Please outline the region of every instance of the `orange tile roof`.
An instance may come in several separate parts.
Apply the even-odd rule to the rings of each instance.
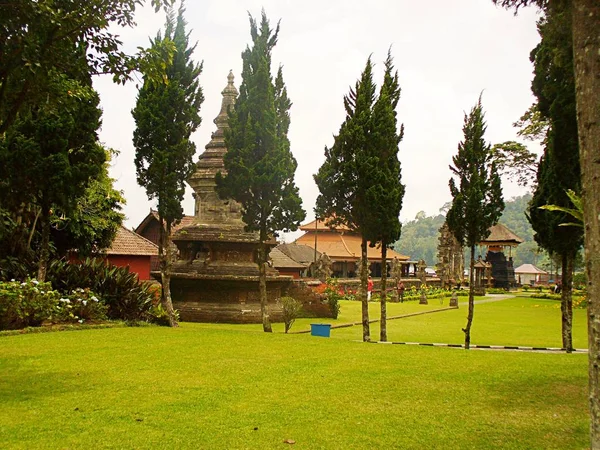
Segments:
[[[305,231],[315,231],[315,224],[318,231],[331,231],[332,229],[328,226],[326,221],[318,219],[310,222],[306,224],[300,226],[300,230]],[[333,228],[337,231],[351,231],[348,227],[344,225],[337,225]]]
[[[149,256],[158,255],[158,248],[155,244],[133,231],[129,230],[122,225],[117,232],[117,234],[110,248],[105,252],[110,255],[126,255]]]
[[[332,260],[343,261],[357,261],[361,256],[361,237],[355,234],[345,233],[338,233],[334,231],[323,231],[317,233],[317,250],[321,253],[326,253]],[[307,232],[295,241],[298,244],[306,245],[314,249],[315,245],[315,237],[314,232]],[[367,246],[367,258],[373,261],[377,261],[381,259],[381,249],[378,247],[373,247]],[[406,261],[410,259],[409,257],[398,253],[391,249],[387,249],[387,259],[392,259],[395,257],[402,261]]]

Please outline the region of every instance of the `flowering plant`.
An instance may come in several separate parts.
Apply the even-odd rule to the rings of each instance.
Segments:
[[[94,292],[89,289],[76,288],[68,295],[60,297],[56,308],[54,316],[52,317],[53,321],[62,322],[77,322],[82,323],[87,320],[105,320],[108,307],[102,302]]]
[[[9,282],[0,282],[0,330],[5,329],[17,329],[29,326],[39,326],[51,315],[58,303],[59,293],[53,290],[50,283],[42,283],[35,279],[27,279],[23,282],[15,281],[14,279]]]

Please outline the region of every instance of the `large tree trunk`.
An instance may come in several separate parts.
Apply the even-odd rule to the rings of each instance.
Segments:
[[[467,323],[466,327],[462,329],[465,335],[465,349],[470,349],[470,335],[471,327],[473,319],[474,307],[474,261],[475,247],[473,244],[471,247],[470,261],[469,280],[469,291],[468,310]]]
[[[272,332],[272,328],[269,315],[267,299],[266,274],[267,254],[267,246],[265,243],[267,239],[267,233],[261,230],[260,235],[260,242],[258,254],[259,274],[259,291],[261,307],[261,312],[263,328],[264,332]]]
[[[167,222],[165,232],[165,222],[163,218],[159,216],[159,256],[161,272],[162,294],[161,301],[162,299],[163,306],[169,317],[169,323],[171,327],[178,327],[175,312],[172,303],[170,288],[170,283],[172,268],[172,253],[170,237],[171,231],[171,224]]]
[[[41,210],[40,220],[41,224],[41,243],[39,263],[38,267],[37,280],[44,283],[46,279],[47,269],[49,258],[49,249],[50,227],[50,209],[47,207],[42,207]]]
[[[561,283],[562,287],[561,294],[562,335],[562,347],[569,353],[571,353],[573,349],[572,340],[572,292],[573,270],[573,255],[563,254],[562,257],[562,272]]]
[[[591,448],[596,449],[600,448],[600,270],[600,150],[600,114],[598,109],[600,104],[600,31],[600,2],[596,0],[572,0],[573,40],[575,67],[576,99],[581,172],[582,178],[585,234],[585,250],[586,270],[588,281],[588,337],[589,359],[589,391],[591,419],[590,424]]]
[[[386,290],[387,282],[387,263],[386,259],[387,253],[387,244],[384,242],[382,242],[381,259],[381,268],[382,272],[381,277],[381,289],[380,304],[381,308],[380,327],[380,341],[384,342],[387,341],[387,314],[386,310],[387,294]]]
[[[370,342],[370,328],[369,321],[368,300],[367,295],[368,271],[367,242],[365,238],[362,238],[361,247],[361,261],[362,267],[360,272],[361,278],[361,289],[362,311],[363,337],[364,342]]]

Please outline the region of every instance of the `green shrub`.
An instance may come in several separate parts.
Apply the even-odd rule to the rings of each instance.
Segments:
[[[138,281],[137,274],[130,272],[128,267],[118,267],[107,264],[103,259],[88,259],[78,263],[69,263],[62,261],[55,261],[51,263],[48,273],[48,279],[52,281],[55,288],[61,292],[71,292],[78,288],[89,289],[99,295],[108,307],[107,314],[108,318],[128,321],[147,320],[154,296],[154,289],[150,283]]]
[[[507,289],[499,288],[486,288],[486,293],[491,294],[504,294],[508,291]]]
[[[324,293],[326,300],[332,314],[332,318],[337,319],[339,315],[340,310],[340,306],[339,302],[344,296],[340,289],[338,285],[338,281],[333,278],[329,278],[326,282],[326,287]]]
[[[33,264],[33,258],[29,259],[24,259],[15,257],[10,255],[0,259],[0,280],[7,281],[11,279],[26,279],[36,272],[35,264]]]
[[[582,290],[586,289],[587,285],[587,277],[585,272],[578,272],[580,273],[575,273],[573,276],[573,286],[575,289]]]
[[[296,319],[299,315],[302,309],[302,303],[294,298],[287,296],[283,296],[281,300],[283,314],[283,318],[285,327],[285,333],[288,333]]]
[[[60,294],[52,289],[51,282],[41,283],[34,279],[28,279],[23,282],[16,281],[0,282],[0,330],[13,329],[19,329],[31,326],[38,326],[50,318],[59,308],[59,302]]]
[[[586,296],[579,293],[574,292],[572,296],[572,307],[576,309],[587,309],[587,300]],[[561,294],[545,293],[538,294],[532,294],[531,298],[556,300],[560,302],[562,298]]]
[[[156,324],[162,326],[170,326],[169,314],[167,312],[159,301],[152,304],[152,305],[148,312],[148,321]],[[176,310],[174,310],[175,316],[175,320],[179,322],[179,312]],[[129,325],[135,324],[137,325],[136,321],[129,321]]]

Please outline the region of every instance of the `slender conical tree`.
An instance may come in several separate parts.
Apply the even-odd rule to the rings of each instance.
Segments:
[[[562,273],[562,283],[561,300],[562,345],[568,352],[572,352],[572,285],[574,260],[583,242],[583,229],[578,227],[565,227],[560,225],[570,221],[568,214],[557,211],[540,210],[540,207],[549,204],[565,208],[572,206],[566,191],[571,190],[578,194],[581,190],[578,137],[573,62],[573,49],[570,28],[571,18],[570,9],[561,7],[557,4],[537,23],[542,40],[532,52],[531,57],[535,68],[532,89],[538,100],[537,106],[543,118],[547,119],[550,125],[545,142],[544,154],[539,166],[537,186],[530,204],[529,219],[535,231],[535,239],[538,245],[561,259]]]
[[[474,264],[475,246],[489,234],[489,228],[498,222],[504,208],[500,178],[492,159],[491,146],[484,141],[484,135],[486,127],[480,97],[477,105],[473,107],[469,115],[465,114],[463,127],[464,139],[458,146],[458,153],[453,158],[453,165],[449,167],[459,181],[458,187],[453,177],[449,182],[450,190],[453,198],[452,205],[447,214],[447,223],[450,230],[461,244],[470,248],[469,301],[467,323],[463,331],[465,335],[465,348],[470,348],[471,332],[474,310]]]
[[[393,245],[400,237],[401,231],[401,223],[399,217],[405,189],[401,182],[401,169],[398,157],[398,146],[404,134],[404,125],[398,130],[396,109],[400,96],[401,91],[398,81],[398,75],[394,68],[391,52],[388,52],[385,67],[384,79],[378,98],[373,107],[372,128],[372,147],[368,148],[379,161],[371,178],[372,184],[366,192],[366,198],[370,208],[370,214],[365,217],[367,221],[364,228],[364,233],[371,246],[379,245],[381,249],[381,292],[380,341],[387,341],[387,319],[386,302],[387,280],[387,249]]]
[[[316,202],[315,210],[317,217],[326,218],[330,226],[342,224],[361,235],[361,260],[362,266],[360,270],[361,284],[360,293],[362,304],[363,341],[370,341],[370,332],[367,295],[368,263],[367,252],[367,238],[361,233],[371,213],[366,194],[377,171],[378,158],[370,148],[374,145],[372,138],[372,119],[376,88],[373,82],[371,58],[369,58],[360,78],[348,95],[343,98],[346,116],[332,147],[325,149],[325,161],[314,178],[320,192]]]
[[[177,224],[183,216],[182,202],[185,190],[185,182],[193,172],[194,166],[192,158],[197,147],[190,139],[191,133],[197,129],[201,122],[199,111],[204,98],[198,79],[203,66],[195,63],[190,58],[196,46],[189,47],[188,35],[185,29],[186,23],[183,16],[185,10],[182,3],[176,19],[173,10],[169,10],[164,36],[159,32],[152,44],[159,49],[165,41],[173,41],[176,51],[171,62],[165,61],[166,69],[166,79],[164,83],[158,83],[151,77],[145,76],[143,87],[139,91],[136,105],[132,113],[136,123],[133,140],[136,151],[135,161],[138,183],[145,188],[149,199],[156,199],[158,203],[159,227],[159,253],[161,277],[163,291],[162,298],[165,309],[168,313],[171,326],[178,326],[172,304],[170,290],[170,280],[173,256],[170,238],[173,225]]]
[[[290,144],[287,134],[290,123],[289,110],[291,106],[284,83],[281,67],[274,83],[271,76],[271,53],[278,40],[279,26],[273,31],[263,10],[260,25],[250,16],[252,48],[248,47],[242,54],[243,66],[240,94],[230,115],[229,128],[224,137],[228,150],[224,157],[226,175],[217,174],[217,190],[221,198],[231,198],[242,204],[242,218],[246,225],[246,230],[258,232],[260,241],[257,262],[259,269],[259,286],[263,327],[265,332],[272,332],[268,310],[266,280],[266,270],[270,237],[281,231],[295,231],[305,217],[298,190],[294,182],[294,176],[297,164],[290,150]]]

